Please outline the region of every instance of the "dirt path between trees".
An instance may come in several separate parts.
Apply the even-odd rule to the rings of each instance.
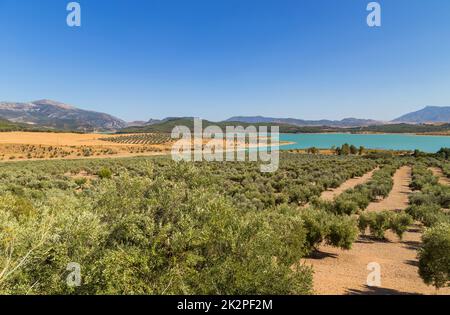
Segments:
[[[374,172],[378,170],[378,168],[375,169],[367,173],[361,177],[357,177],[350,179],[346,181],[341,185],[337,188],[328,190],[323,192],[321,195],[321,199],[325,200],[326,201],[331,201],[344,192],[357,186],[358,185],[363,184],[370,180],[372,177]]]
[[[408,206],[409,198],[409,194],[412,192],[409,186],[411,181],[411,168],[407,166],[403,166],[397,170],[393,177],[394,182],[393,187],[388,197],[378,202],[372,202],[365,211],[373,211],[396,210],[400,210],[404,209]]]
[[[439,182],[441,185],[445,185],[450,186],[450,179],[446,176],[445,175],[441,169],[437,167],[433,167],[429,169],[433,172],[434,176],[438,177],[439,178]]]
[[[413,226],[404,236],[401,242],[396,236],[388,231],[386,235],[387,241],[375,241],[368,237],[360,237],[353,245],[352,250],[346,251],[328,246],[321,246],[320,251],[313,257],[305,259],[305,263],[314,267],[314,289],[316,294],[323,295],[370,294],[384,295],[389,294],[435,294],[435,289],[424,284],[418,273],[417,249],[420,244],[421,232],[421,227]],[[371,271],[366,269],[371,262],[377,262],[381,268],[381,287],[370,287],[366,285],[368,277]],[[450,288],[440,289],[440,294],[450,294]]]
[[[316,294],[325,295],[336,294],[340,295],[351,294],[435,294],[435,289],[424,284],[418,273],[417,249],[420,243],[422,228],[416,224],[406,232],[401,242],[390,230],[386,234],[387,241],[377,241],[362,235],[353,245],[352,249],[347,251],[327,246],[321,246],[318,252],[314,256],[304,260],[307,265],[313,266],[314,272],[314,289]],[[411,178],[411,167],[402,167],[394,175],[394,186],[390,195],[384,200],[372,205],[372,211],[383,210],[397,210],[406,208],[408,204],[409,185]],[[371,271],[367,269],[368,263],[377,262],[381,267],[381,287],[370,287],[366,285],[368,276]],[[450,294],[450,288],[440,290],[440,294]]]

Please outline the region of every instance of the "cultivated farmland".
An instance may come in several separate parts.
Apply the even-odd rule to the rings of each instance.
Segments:
[[[439,287],[448,286],[448,272],[434,259],[447,246],[449,188],[440,184],[427,167],[440,167],[444,175],[448,168],[445,160],[432,158],[304,155],[283,152],[279,171],[272,173],[260,173],[259,163],[236,162],[220,163],[177,163],[166,157],[38,161],[0,164],[0,292],[10,294],[28,293],[45,294],[307,294],[320,293],[315,290],[314,266],[305,265],[303,260],[320,254],[321,245],[347,253],[353,249],[367,232],[375,244],[382,244],[393,232],[400,240],[411,227],[424,231],[423,247],[418,243],[418,267],[411,267],[417,280]],[[389,196],[395,184],[393,178],[398,169],[406,166],[413,168],[411,207],[399,212],[365,212],[368,206]],[[327,201],[320,198],[324,191],[338,188],[352,178],[363,176],[373,171],[367,180]],[[82,285],[78,287],[66,286],[67,265],[75,262],[82,267]],[[434,246],[440,243],[438,254]],[[404,293],[412,288],[403,288]]]

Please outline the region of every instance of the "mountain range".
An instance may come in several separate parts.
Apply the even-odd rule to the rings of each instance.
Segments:
[[[397,123],[418,124],[427,124],[450,123],[450,107],[427,106],[423,109],[415,112],[409,113],[391,121],[386,122],[368,119],[346,118],[342,120],[306,120],[290,118],[277,118],[257,116],[238,116],[230,118],[226,121],[232,122],[255,123],[274,123],[287,124],[299,126],[322,126],[346,128],[353,127],[363,127]]]
[[[414,123],[418,124],[423,123],[450,123],[450,107],[427,106],[424,109],[404,115],[394,120],[394,122],[409,123]]]
[[[5,119],[9,122],[60,130],[89,131],[116,131],[128,127],[142,127],[156,125],[166,123],[178,119],[187,119],[190,117],[169,117],[162,120],[154,119],[147,121],[137,121],[128,123],[121,119],[108,114],[81,109],[59,102],[45,99],[26,103],[0,102],[0,119]],[[236,116],[230,118],[220,123],[235,122],[250,124],[258,124],[267,123],[305,127],[316,127],[325,126],[335,128],[348,128],[374,126],[402,123],[411,124],[429,124],[450,123],[450,107],[427,106],[423,109],[418,111],[406,114],[389,122],[385,122],[369,119],[348,118],[340,120],[307,120],[292,118],[278,118],[258,116]]]
[[[85,110],[80,109],[73,106],[58,102],[44,99],[27,103],[22,103],[0,102],[0,117],[8,120],[12,122],[23,123],[49,128],[69,130],[113,130],[120,129],[127,126],[127,122],[108,114]]]
[[[257,123],[269,123],[286,124],[298,126],[318,126],[341,127],[355,127],[384,124],[383,122],[374,120],[366,119],[347,118],[342,120],[306,120],[290,118],[277,118],[257,116],[251,116],[247,117],[243,116],[238,116],[227,119],[228,122]]]

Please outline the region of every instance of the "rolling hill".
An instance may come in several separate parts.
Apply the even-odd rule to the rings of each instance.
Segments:
[[[341,120],[306,120],[290,118],[277,118],[258,116],[235,116],[237,117],[232,117],[226,120],[232,122],[241,122],[254,124],[255,123],[273,123],[286,124],[298,126],[317,126],[340,127],[344,128],[349,127],[357,127],[373,125],[379,125],[383,123],[375,120],[365,119],[348,118]]]
[[[281,133],[306,133],[329,132],[335,132],[340,130],[335,128],[320,126],[307,126],[303,127],[290,124],[274,123],[248,123],[236,121],[212,122],[207,120],[203,120],[203,128],[213,125],[220,127],[224,132],[227,126],[241,126],[245,128],[249,126],[278,126]],[[133,126],[119,130],[118,133],[171,133],[176,126],[187,126],[192,132],[193,128],[193,118],[182,117],[184,118],[167,118],[159,122],[143,126]]]
[[[11,122],[7,120],[0,117],[0,132],[9,131],[18,131],[23,130],[21,124]]]

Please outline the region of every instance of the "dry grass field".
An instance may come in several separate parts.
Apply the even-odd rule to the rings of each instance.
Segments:
[[[134,143],[133,138],[137,138],[142,137],[142,134],[117,135],[105,134],[51,133],[43,132],[5,132],[0,134],[0,161],[29,160],[66,159],[101,158],[144,156],[163,155],[170,154],[173,143],[168,136],[165,141],[160,141],[153,143]],[[203,144],[219,144],[221,140],[203,139]],[[234,141],[236,149],[245,148],[244,143]],[[125,137],[133,140],[128,141],[113,141],[116,139]],[[254,145],[246,144],[250,147],[254,147]],[[282,145],[290,144],[286,142]]]
[[[100,140],[115,137],[115,135],[93,134],[59,133],[31,132],[6,132],[0,134],[0,161],[23,160],[58,159],[68,159],[87,158],[94,157],[98,158],[109,157],[120,157],[165,154],[170,151],[170,146],[166,144],[149,145],[118,143],[102,140]]]

